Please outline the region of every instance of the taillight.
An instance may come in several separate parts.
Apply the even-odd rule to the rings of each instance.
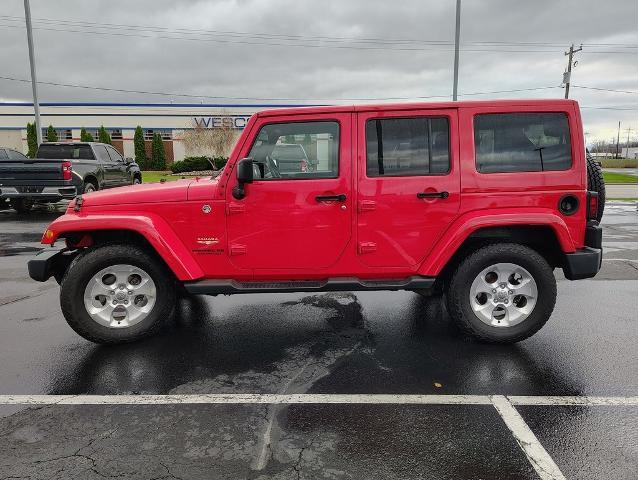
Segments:
[[[62,164],[62,174],[63,180],[71,180],[72,178],[72,166],[71,162],[65,160]]]
[[[597,220],[599,203],[598,193],[593,191],[587,191],[587,220]]]
[[[301,172],[308,172],[308,163],[304,160],[302,160],[301,163]]]

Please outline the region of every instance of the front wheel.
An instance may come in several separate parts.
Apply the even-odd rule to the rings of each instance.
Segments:
[[[120,244],[113,244],[95,247],[77,256],[68,269],[62,281],[60,294],[62,311],[68,323],[79,335],[95,343],[115,344],[135,341],[156,333],[171,315],[175,306],[175,289],[172,275],[162,263],[137,246]]]
[[[513,343],[529,337],[535,333],[547,322],[553,311],[556,298],[556,283],[552,269],[544,257],[531,248],[518,244],[504,243],[485,246],[467,256],[461,263],[453,274],[446,290],[446,295],[449,314],[462,330],[480,340],[492,343]]]

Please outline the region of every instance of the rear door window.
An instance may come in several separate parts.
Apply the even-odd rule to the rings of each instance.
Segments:
[[[112,147],[105,147],[112,161],[117,162],[123,162],[124,160],[120,153]]]
[[[111,160],[105,147],[100,145],[95,145],[94,148],[97,159],[101,161],[102,162],[109,163],[112,161]]]
[[[444,174],[449,172],[450,168],[449,139],[449,123],[447,117],[415,117],[411,118],[373,119],[366,121],[366,173],[368,177],[391,176],[414,176]]]
[[[476,167],[478,172],[486,173],[556,171],[568,170],[572,164],[570,134],[567,116],[563,113],[512,113],[510,114],[479,114],[474,117],[474,135]]]

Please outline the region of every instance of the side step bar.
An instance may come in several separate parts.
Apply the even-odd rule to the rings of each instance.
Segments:
[[[234,280],[210,279],[184,283],[184,287],[189,293],[210,295],[225,294],[261,293],[305,292],[344,291],[404,290],[429,289],[433,287],[436,278],[428,277],[413,276],[408,278],[387,280],[367,280],[355,278],[333,278],[325,280],[286,281],[276,282],[269,281],[259,282],[255,281],[239,282]]]

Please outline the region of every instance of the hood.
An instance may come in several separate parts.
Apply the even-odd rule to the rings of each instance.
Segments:
[[[83,203],[83,207],[88,207],[106,205],[116,205],[150,203],[177,202],[182,202],[187,200],[188,187],[194,181],[189,179],[186,179],[162,183],[139,184],[103,190],[82,195]],[[71,203],[70,207],[75,206],[75,200]]]

